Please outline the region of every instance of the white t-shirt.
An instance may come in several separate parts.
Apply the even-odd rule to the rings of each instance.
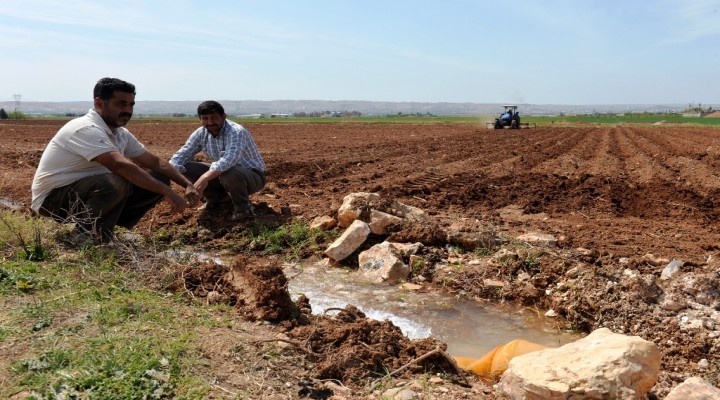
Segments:
[[[111,131],[100,115],[92,109],[86,115],[70,121],[59,130],[46,147],[42,155],[32,183],[32,209],[38,212],[44,200],[53,189],[67,185],[85,177],[111,172],[99,163],[91,160],[100,155],[112,151],[116,151],[128,158],[134,158],[145,153],[147,149],[127,129],[120,127]]]

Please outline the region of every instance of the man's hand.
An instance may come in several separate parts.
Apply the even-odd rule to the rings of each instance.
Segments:
[[[204,195],[204,191],[207,187],[208,185],[208,181],[203,177],[205,176],[201,176],[193,185],[197,191],[201,199]]]
[[[180,213],[185,210],[188,204],[188,200],[187,200],[182,196],[173,191],[169,191],[171,192],[164,196],[164,200],[170,204],[173,213]]]
[[[187,200],[190,207],[194,207],[200,201],[201,197],[200,193],[199,192],[195,187],[194,185],[188,185],[185,189],[185,196]]]
[[[207,187],[210,181],[218,177],[222,174],[222,171],[209,170],[198,178],[194,185],[201,197],[203,196],[204,191]]]

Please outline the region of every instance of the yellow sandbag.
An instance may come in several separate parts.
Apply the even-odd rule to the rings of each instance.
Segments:
[[[469,369],[469,366],[477,361],[477,359],[458,356],[454,356],[451,358],[453,358],[458,366],[459,367],[463,369]]]
[[[516,339],[504,345],[499,345],[479,359],[474,359],[463,357],[453,357],[460,368],[471,370],[477,374],[485,376],[502,374],[506,370],[511,359],[517,356],[544,349],[546,346],[520,339]]]

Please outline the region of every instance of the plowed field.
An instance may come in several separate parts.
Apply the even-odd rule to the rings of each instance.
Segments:
[[[717,203],[720,186],[720,130],[714,128],[666,126],[556,127],[514,131],[496,131],[466,124],[382,124],[348,123],[307,124],[289,123],[247,123],[268,164],[269,196],[260,195],[256,200],[288,205],[294,214],[309,217],[331,213],[348,193],[362,191],[378,192],[444,217],[498,217],[499,228],[519,231],[538,230],[558,236],[564,246],[589,248],[622,256],[638,256],[649,253],[662,257],[703,262],[720,244]],[[31,121],[0,123],[0,159],[4,166],[0,175],[1,197],[29,205],[32,175],[43,148],[63,121]],[[171,156],[196,126],[195,121],[180,123],[134,121],[128,126],[150,150],[164,157]],[[499,212],[508,206],[522,209],[521,215]],[[507,222],[509,214],[517,217]]]

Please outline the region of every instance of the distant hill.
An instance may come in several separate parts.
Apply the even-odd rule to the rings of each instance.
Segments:
[[[480,115],[494,115],[502,112],[502,104],[498,103],[396,102],[303,100],[279,100],[267,101],[245,100],[220,100],[229,116],[236,116],[258,114],[290,114],[302,112],[359,112],[365,116],[380,116],[392,114],[431,114],[441,116]],[[592,113],[653,112],[678,112],[686,108],[687,104],[645,104],[581,105],[529,104],[518,104],[521,115],[556,115],[560,113],[573,114]],[[28,102],[21,102],[20,111],[34,115],[50,115],[83,114],[92,107],[92,101],[54,102]],[[195,115],[197,105],[202,101],[138,101],[135,110],[136,115],[166,115],[180,114]],[[15,110],[15,103],[11,101],[0,102],[0,107],[9,112]]]

